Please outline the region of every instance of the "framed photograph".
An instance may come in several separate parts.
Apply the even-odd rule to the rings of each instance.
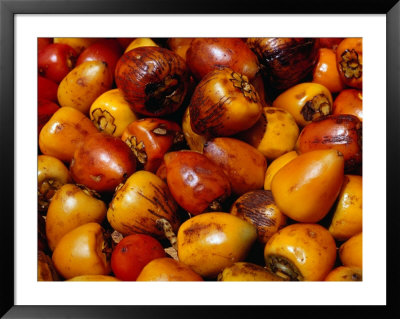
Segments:
[[[398,286],[400,282],[395,272],[398,256],[399,233],[394,229],[398,224],[395,182],[399,180],[398,165],[400,160],[398,151],[399,119],[400,4],[395,0],[382,2],[372,1],[321,1],[321,3],[290,1],[261,5],[251,1],[245,4],[205,1],[190,3],[181,1],[74,1],[14,1],[0,0],[1,45],[0,50],[0,116],[1,142],[2,218],[2,231],[3,251],[1,261],[1,314],[5,318],[80,318],[84,317],[111,318],[137,317],[150,318],[163,316],[192,318],[227,315],[251,317],[251,313],[287,314],[304,317],[312,312],[327,313],[344,318],[371,314],[375,317],[390,318],[400,315]],[[362,38],[363,65],[362,96],[362,175],[363,219],[362,282],[289,281],[223,282],[212,280],[201,282],[96,282],[38,281],[37,265],[38,261],[37,177],[38,165],[38,38],[105,38],[126,39],[124,50],[133,38],[148,38],[165,47],[169,38],[212,38],[322,38],[327,39]]]

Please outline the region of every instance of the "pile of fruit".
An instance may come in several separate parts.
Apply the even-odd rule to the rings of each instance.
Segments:
[[[362,274],[362,38],[38,38],[38,280],[49,281],[361,281]]]

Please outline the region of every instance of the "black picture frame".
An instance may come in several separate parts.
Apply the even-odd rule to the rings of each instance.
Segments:
[[[346,1],[331,0],[321,1],[265,1],[261,4],[254,1],[246,1],[246,3],[215,1],[206,0],[197,2],[186,1],[138,0],[134,1],[116,0],[85,0],[81,1],[69,0],[52,1],[34,0],[0,0],[1,43],[0,48],[0,143],[2,152],[0,170],[2,184],[1,199],[2,230],[0,234],[2,242],[0,287],[1,291],[1,302],[0,315],[6,318],[139,318],[177,317],[200,318],[212,316],[225,317],[229,316],[247,318],[258,312],[269,316],[284,315],[308,316],[318,313],[342,318],[366,316],[385,318],[400,317],[399,304],[400,296],[399,292],[400,280],[396,273],[399,254],[398,247],[400,243],[399,232],[395,229],[399,223],[396,185],[399,181],[398,164],[400,162],[398,138],[400,134],[399,116],[400,102],[399,78],[400,38],[400,5],[397,0],[387,1],[360,0]],[[268,14],[324,14],[385,14],[387,19],[387,109],[386,170],[387,182],[386,212],[387,216],[387,277],[382,279],[387,281],[387,306],[288,306],[284,307],[272,306],[267,309],[263,306],[81,306],[15,306],[14,301],[14,202],[14,120],[14,15],[19,14],[52,14],[56,13],[73,14],[117,14],[122,12],[126,14],[132,13],[141,14]]]

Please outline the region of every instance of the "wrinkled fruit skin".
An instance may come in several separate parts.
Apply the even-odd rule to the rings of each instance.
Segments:
[[[193,131],[198,134],[218,137],[223,136],[229,136],[245,130],[255,124],[260,117],[262,112],[262,105],[259,95],[254,86],[250,84],[247,77],[228,68],[214,70],[204,76],[195,89],[190,101],[189,108],[191,124]]]
[[[247,43],[251,49],[255,52],[263,68],[262,68],[269,84],[273,87],[279,90],[284,90],[301,81],[314,67],[317,62],[319,45],[319,40],[315,38],[248,38]]]
[[[178,230],[180,223],[177,213],[178,207],[168,188],[167,184],[155,174],[142,170],[136,172],[130,176],[122,186],[117,189],[107,212],[107,218],[112,228],[125,235],[137,233],[141,233],[153,236],[160,239],[165,237],[164,231],[157,226],[157,220],[164,218],[170,223],[174,232]]]
[[[144,115],[153,116],[160,116],[173,113],[181,106],[187,92],[189,76],[185,62],[180,56],[167,49],[151,46],[136,48],[125,53],[120,59],[117,64],[115,74],[115,81],[118,88],[122,91],[125,98],[132,106],[134,111]]]
[[[272,235],[276,233],[281,228],[285,226],[287,218],[280,210],[277,206],[273,198],[271,191],[261,190],[254,190],[244,194],[237,199],[232,206],[230,213],[254,225],[257,229],[258,241],[264,244],[266,244]]]

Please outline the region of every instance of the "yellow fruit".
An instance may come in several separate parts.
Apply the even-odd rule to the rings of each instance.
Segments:
[[[315,223],[325,217],[334,203],[340,191],[344,175],[344,163],[343,156],[335,150],[318,150],[302,154],[293,159],[276,173],[272,181],[271,188],[273,196],[277,205],[285,215],[298,222]]]
[[[138,119],[138,117],[132,110],[128,102],[124,98],[119,89],[112,89],[99,96],[92,104],[89,112],[90,118],[98,130],[117,137],[121,137],[124,130],[130,123]]]
[[[218,276],[218,281],[282,281],[285,280],[277,276],[263,267],[259,265],[247,262],[238,262],[230,266],[225,268]]]
[[[362,231],[362,177],[357,175],[345,175],[341,191],[339,195],[339,199],[330,225],[329,230],[335,238],[340,241],[346,240]]]
[[[298,156],[297,152],[295,151],[291,151],[289,152],[284,154],[274,160],[268,167],[265,175],[264,188],[266,190],[270,190],[271,188],[272,179],[279,170],[293,159]]]
[[[237,217],[227,213],[217,212],[205,213],[193,217],[183,223],[179,229],[177,237],[178,253],[179,260],[187,265],[197,273],[203,277],[214,278],[225,268],[236,262],[244,260],[257,237],[256,228],[251,224]]]

